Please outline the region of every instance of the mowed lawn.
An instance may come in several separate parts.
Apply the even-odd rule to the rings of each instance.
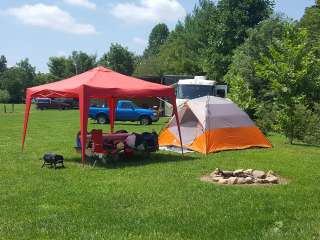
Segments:
[[[121,159],[115,163],[110,163],[103,167],[81,166],[80,155],[74,152],[73,148],[76,134],[79,129],[79,111],[38,111],[33,109],[30,115],[30,122],[25,151],[21,153],[21,138],[23,122],[23,105],[17,106],[15,113],[3,114],[1,104],[0,123],[0,239],[194,239],[320,239],[320,148],[300,145],[288,145],[284,137],[277,135],[270,137],[274,149],[256,149],[223,152],[206,156],[198,154],[190,154],[183,158],[177,154],[161,152],[153,154],[148,158],[139,155],[133,159]],[[258,187],[232,186],[221,186],[200,182],[200,177],[213,171],[216,167],[227,169],[250,168],[265,170],[271,169],[289,181],[287,185]],[[64,155],[66,168],[59,170],[45,168],[41,169],[41,157],[46,152],[55,152]],[[166,119],[162,119],[159,123],[146,127],[139,126],[134,123],[117,123],[117,129],[124,129],[137,132],[154,129],[160,131]],[[90,122],[89,129],[102,127]]]

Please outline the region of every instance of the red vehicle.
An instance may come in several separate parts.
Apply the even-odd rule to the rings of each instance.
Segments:
[[[38,98],[34,101],[36,104],[36,108],[40,110],[51,109],[58,109],[62,110],[71,109],[77,109],[79,108],[79,104],[78,99],[66,98],[53,98],[55,99],[47,98]]]

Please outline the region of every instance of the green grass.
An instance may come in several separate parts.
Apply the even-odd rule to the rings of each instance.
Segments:
[[[0,114],[0,239],[229,239],[320,239],[320,186],[319,182],[320,168],[320,148],[287,144],[285,139],[278,135],[270,137],[274,148],[270,150],[256,149],[223,152],[206,156],[195,154],[188,155],[182,160],[180,155],[161,152],[152,154],[148,160],[141,156],[94,168],[80,165],[80,155],[74,152],[73,148],[75,136],[79,128],[79,113],[75,111],[42,111],[32,110],[25,151],[21,153],[21,138],[23,118],[23,105],[16,108],[16,113]],[[289,180],[289,184],[267,187],[219,186],[198,181],[201,176],[210,173],[216,166],[225,169],[250,168],[266,170],[271,169]],[[64,155],[66,168],[59,170],[41,168],[41,157],[46,152],[56,152]],[[123,129],[139,132],[147,129],[131,123],[122,124],[117,122],[117,129]],[[162,121],[147,128],[160,130],[164,122]],[[101,126],[90,123],[89,128],[96,128]]]

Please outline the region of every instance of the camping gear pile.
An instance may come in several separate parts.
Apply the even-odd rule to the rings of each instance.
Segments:
[[[233,171],[223,171],[218,168],[217,168],[209,175],[211,176],[204,176],[201,180],[205,181],[222,184],[228,184],[232,185],[239,184],[277,184],[281,183],[279,177],[275,176],[274,172],[272,171],[265,172],[260,170],[246,169],[248,170],[240,169]]]
[[[181,142],[179,141],[178,126],[180,124],[182,135],[182,143],[183,147],[205,154],[226,150],[237,149],[242,149],[254,147],[259,147],[270,148],[271,145],[259,129],[246,113],[239,108],[235,103],[228,99],[210,96],[206,96],[191,100],[178,107],[178,115],[180,120],[177,125],[177,118],[173,117],[159,135],[159,146],[180,146]]]
[[[132,155],[135,151],[140,152],[149,153],[157,151],[159,149],[158,140],[158,136],[156,132],[148,133],[150,132],[145,132],[141,134],[135,133],[128,133],[126,130],[118,131],[115,133],[103,134],[102,130],[97,130],[95,129],[91,131],[91,137],[90,137],[87,145],[87,149],[91,150],[91,155],[101,157],[110,155],[115,156],[120,153],[124,153],[126,155]]]

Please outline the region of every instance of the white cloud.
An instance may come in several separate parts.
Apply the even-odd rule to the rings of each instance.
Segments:
[[[133,42],[139,45],[146,46],[148,42],[147,40],[139,37],[134,37],[133,40]]]
[[[91,10],[96,10],[96,4],[88,0],[64,0],[64,2],[71,5],[83,7]]]
[[[24,5],[20,7],[7,9],[5,13],[9,15],[14,16],[20,21],[24,24],[29,25],[47,28],[59,31],[75,34],[96,34],[96,31],[94,25],[78,23],[69,13],[62,10],[58,7],[53,5],[47,5],[39,3],[34,5]]]
[[[168,22],[166,21],[174,22],[185,17],[186,11],[180,3],[176,0],[140,0],[140,3],[138,4],[130,2],[116,4],[111,10],[112,15],[119,19],[128,23],[135,22],[137,23],[147,21],[157,22],[161,21]]]

